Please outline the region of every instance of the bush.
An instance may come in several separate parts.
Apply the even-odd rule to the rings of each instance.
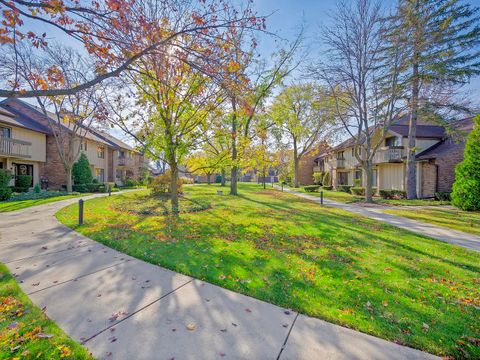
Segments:
[[[41,192],[41,188],[39,184],[37,184],[39,183],[35,184],[34,189],[34,193],[38,194],[39,193]]]
[[[435,195],[435,199],[439,201],[451,201],[451,192],[436,192]]]
[[[328,190],[329,191],[333,190],[333,186],[324,186],[326,185],[322,186],[323,191],[324,190]]]
[[[337,191],[348,193],[351,193],[351,188],[354,186],[348,185],[337,185],[336,188]]]
[[[350,190],[352,194],[361,196],[365,196],[365,188],[363,187],[359,187],[355,186],[350,189]]]
[[[159,195],[166,194],[170,193],[170,178],[171,174],[170,170],[167,170],[164,174],[158,175],[158,176],[154,178],[149,186],[151,189],[152,195]],[[178,178],[177,183],[177,192],[181,194],[183,182],[182,178]]]
[[[96,178],[93,178],[91,183],[94,184],[98,184],[99,182],[100,181]]]
[[[323,182],[322,182],[324,186],[329,186],[333,185],[331,183],[331,179],[330,174],[329,172],[325,172],[324,179],[323,177]]]
[[[100,186],[103,184],[95,183],[92,183],[88,184],[84,184],[86,187],[88,192],[99,192]]]
[[[14,201],[33,200],[46,198],[78,194],[78,192],[76,193],[68,193],[64,191],[45,191],[43,192],[38,193],[32,192],[22,193],[14,195],[10,198],[10,201]]]
[[[354,179],[354,187],[361,187],[362,185],[362,180],[360,179]]]
[[[406,197],[406,191],[400,190],[389,190],[382,189],[379,193],[382,198],[385,199],[405,199]]]
[[[129,178],[127,179],[126,179],[124,183],[124,187],[133,187],[137,186],[137,182],[134,180],[130,178]]]
[[[473,129],[468,135],[465,147],[463,161],[456,166],[455,175],[455,182],[453,185],[451,197],[453,205],[463,210],[470,211],[475,211],[480,210],[480,124],[480,114],[474,118],[475,125]]]
[[[321,185],[307,185],[309,186],[304,186],[304,190],[307,192],[317,192],[319,190],[320,186]]]
[[[29,188],[30,187],[21,187],[17,186],[14,186],[10,187],[11,191],[15,193],[19,193],[28,192]]]
[[[72,190],[75,192],[84,193],[88,192],[88,188],[86,184],[76,184],[72,185]]]
[[[324,174],[321,172],[314,172],[313,175],[313,179],[315,184],[320,185],[321,185],[324,177]]]
[[[0,172],[0,188],[7,188],[11,180],[11,176],[12,178],[10,171],[1,169]]]
[[[10,198],[12,194],[12,190],[8,187],[0,187],[0,201],[4,201],[9,199]]]
[[[72,170],[72,176],[74,184],[91,184],[93,181],[93,177],[90,165],[87,156],[82,152],[79,159],[74,164]]]
[[[16,178],[15,182],[15,186],[21,188],[29,188],[32,182],[32,176],[28,175],[17,175]]]

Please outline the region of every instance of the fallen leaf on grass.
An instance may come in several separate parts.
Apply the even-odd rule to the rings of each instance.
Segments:
[[[18,322],[14,322],[10,324],[7,326],[8,331],[9,330],[13,329],[19,326]]]
[[[37,336],[39,338],[49,338],[53,337],[53,334],[38,333]]]

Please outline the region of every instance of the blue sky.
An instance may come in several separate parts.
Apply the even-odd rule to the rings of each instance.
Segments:
[[[305,45],[310,58],[314,59],[322,56],[319,44],[315,41],[319,36],[321,30],[321,26],[327,26],[329,22],[329,15],[335,12],[337,0],[254,0],[255,7],[260,15],[270,15],[267,20],[267,30],[277,34],[281,39],[291,40],[295,38],[303,24],[304,28]],[[269,36],[261,36],[260,39],[259,49],[263,56],[267,57],[279,47],[279,42]],[[467,91],[474,102],[480,105],[480,76],[472,79],[470,84],[465,86],[465,91]],[[397,1],[393,0],[382,0],[383,4],[387,7],[393,7]],[[480,0],[465,1],[474,6],[480,7]]]

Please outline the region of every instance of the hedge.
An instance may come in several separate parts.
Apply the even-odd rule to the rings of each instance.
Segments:
[[[29,188],[32,182],[32,176],[28,175],[17,175],[16,178],[15,183],[15,187],[22,188]]]
[[[380,196],[384,199],[405,199],[407,194],[406,195],[406,191],[400,190],[386,190],[384,189],[379,191]]]
[[[436,192],[435,195],[435,199],[441,201],[451,201],[451,192]]]
[[[322,189],[325,190],[329,191],[333,190],[333,186],[329,185],[330,186],[324,186],[326,185],[322,186]]]
[[[12,190],[8,187],[0,187],[0,201],[4,201],[9,199],[10,198],[12,194]]]
[[[351,188],[354,186],[348,185],[337,185],[336,188],[337,191],[348,193],[351,193]]]
[[[320,185],[307,185],[309,186],[304,186],[304,190],[307,192],[316,192],[320,189]]]

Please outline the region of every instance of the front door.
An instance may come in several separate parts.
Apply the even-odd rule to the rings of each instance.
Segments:
[[[13,163],[15,171],[15,177],[19,175],[27,175],[31,176],[31,182],[30,186],[33,186],[33,165],[29,164],[25,164]]]

